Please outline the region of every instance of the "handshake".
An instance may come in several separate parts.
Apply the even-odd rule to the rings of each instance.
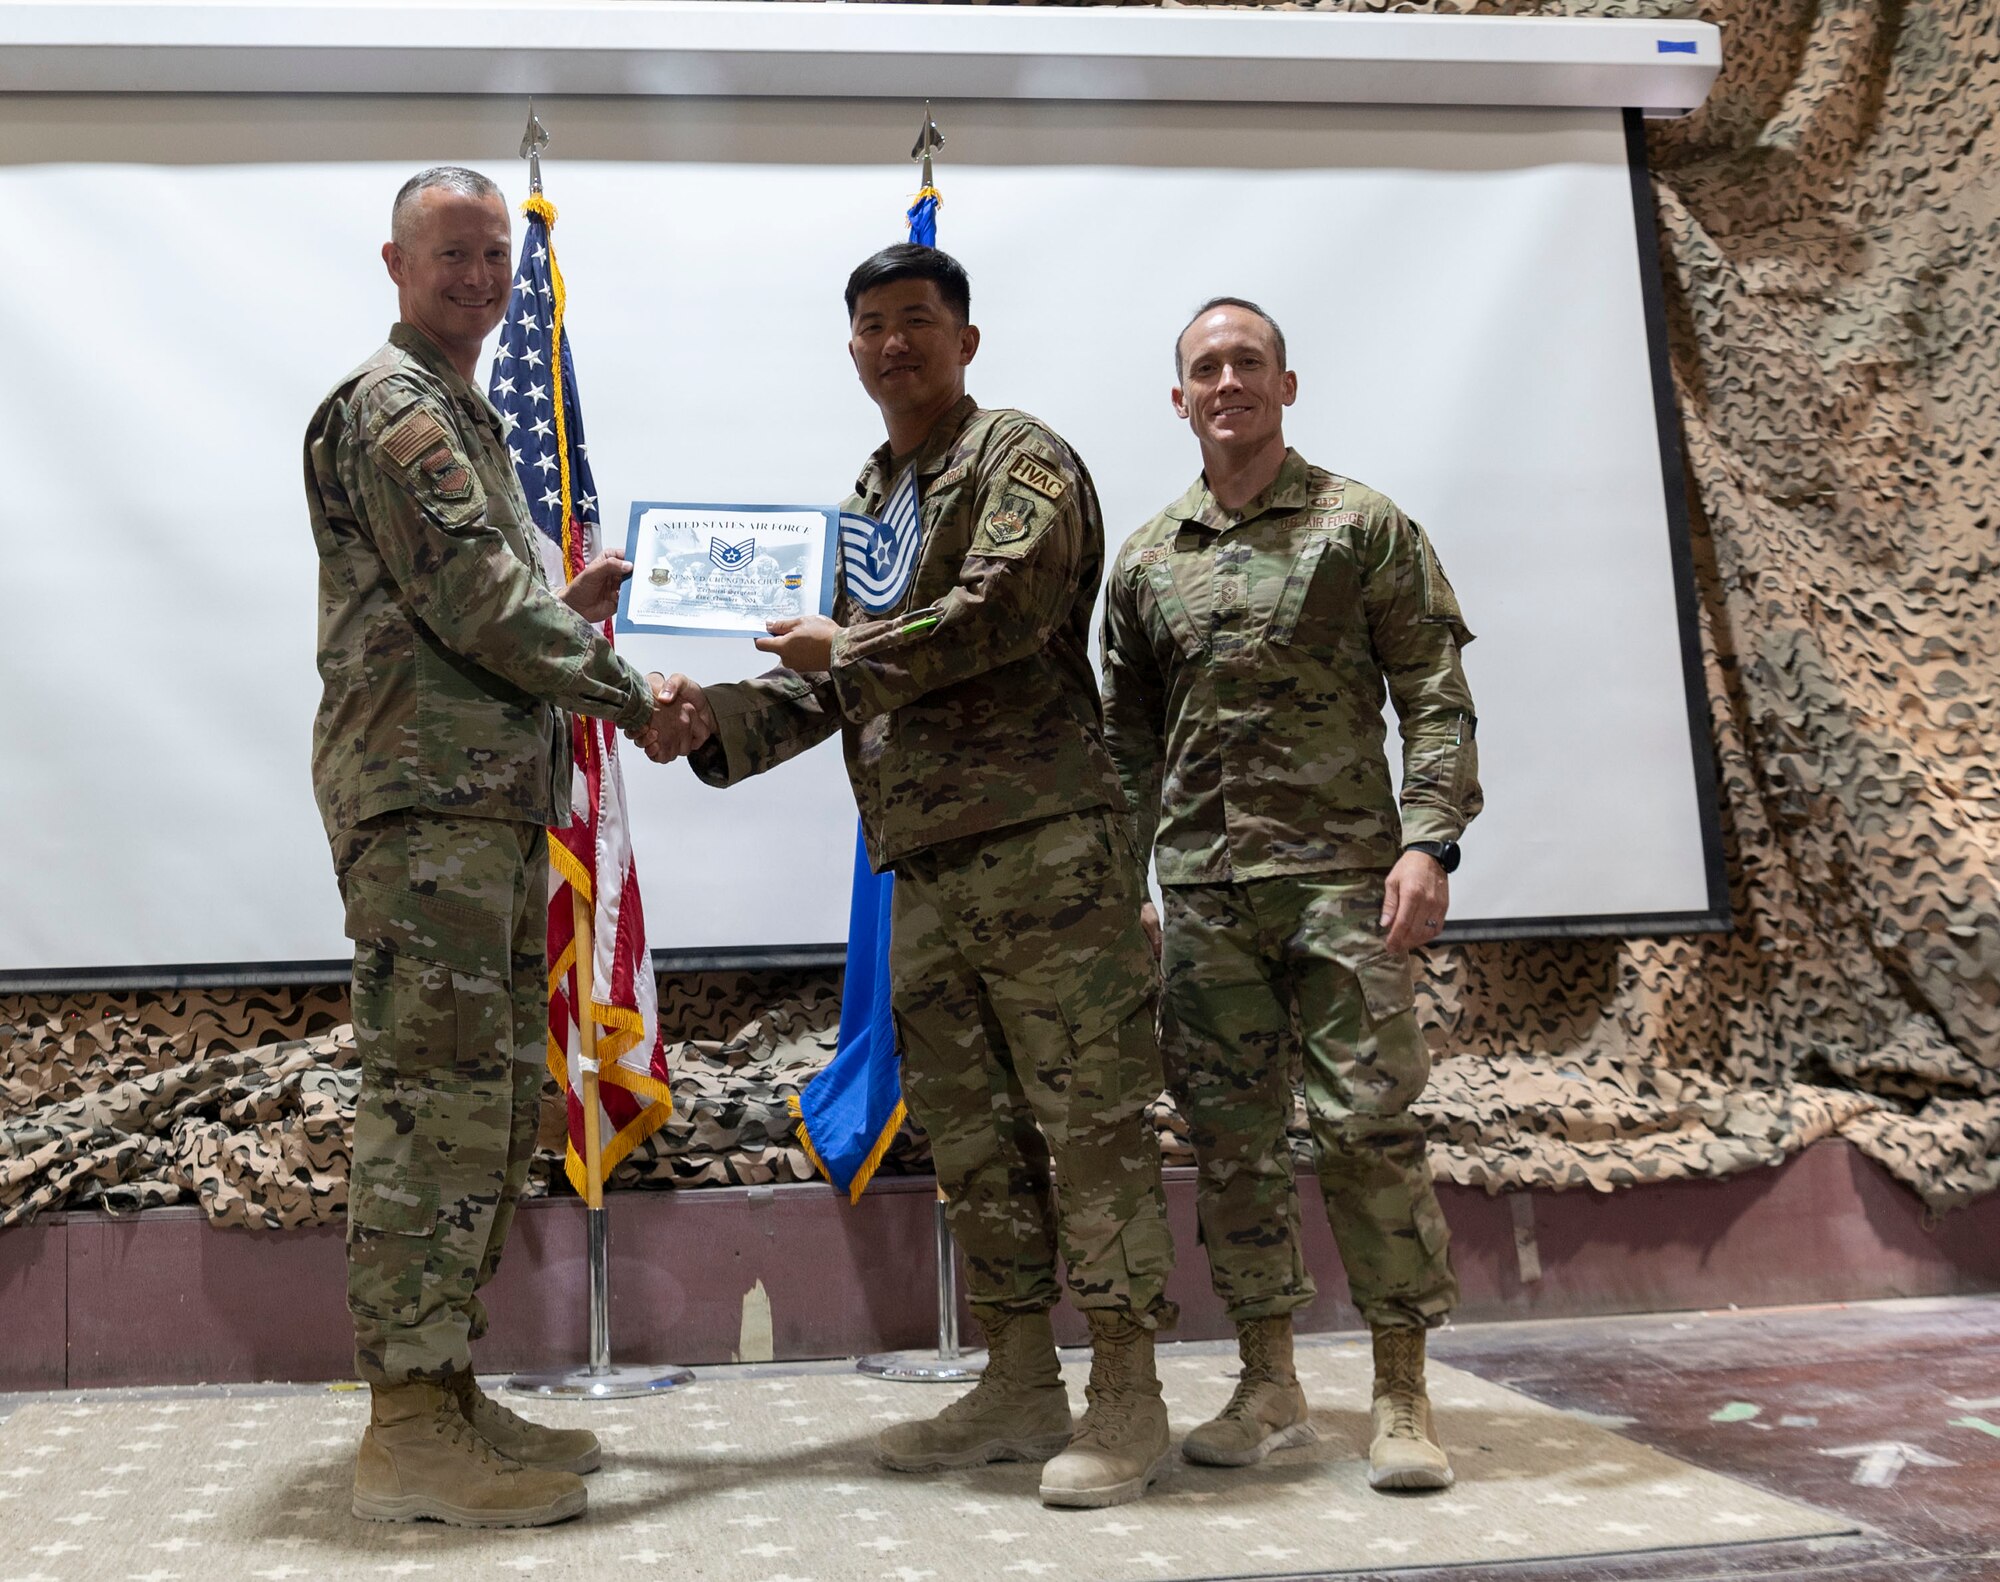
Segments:
[[[655,672],[648,675],[654,698],[654,710],[647,724],[639,730],[626,733],[656,763],[670,763],[700,748],[715,732],[715,718],[700,685],[678,673],[668,679]]]

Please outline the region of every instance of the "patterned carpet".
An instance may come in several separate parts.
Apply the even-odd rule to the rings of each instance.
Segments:
[[[537,1416],[593,1425],[608,1443],[606,1469],[590,1479],[590,1513],[565,1527],[521,1533],[356,1523],[346,1512],[352,1454],[365,1418],[366,1395],[352,1391],[123,1396],[29,1402],[0,1424],[0,1582],[276,1582],[328,1578],[697,1578],[707,1582],[946,1582],[952,1578],[1112,1582],[1311,1573],[1615,1553],[1853,1532],[1854,1525],[1697,1469],[1465,1373],[1433,1364],[1433,1394],[1460,1481],[1445,1494],[1389,1497],[1369,1492],[1362,1477],[1368,1357],[1355,1341],[1302,1344],[1299,1359],[1322,1441],[1233,1474],[1179,1464],[1145,1501],[1102,1512],[1052,1512],[1037,1503],[1035,1469],[1009,1465],[935,1477],[900,1477],[874,1467],[868,1438],[882,1424],[937,1409],[946,1387],[887,1384],[842,1371],[728,1370],[664,1399],[594,1405],[534,1403]],[[1165,1347],[1161,1359],[1176,1432],[1184,1432],[1228,1398],[1234,1359],[1213,1347]],[[1082,1368],[1070,1367],[1071,1390],[1081,1404]]]

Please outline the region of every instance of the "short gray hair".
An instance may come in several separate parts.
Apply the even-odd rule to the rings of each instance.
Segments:
[[[399,246],[406,243],[412,208],[418,196],[426,190],[439,189],[478,199],[499,196],[501,188],[487,176],[465,167],[445,165],[422,170],[407,180],[399,190],[392,206],[392,238]]]
[[[1282,330],[1273,316],[1253,301],[1235,296],[1216,296],[1203,303],[1176,337],[1174,351],[1176,379],[1184,375],[1181,356],[1181,344],[1187,332],[1206,315],[1219,308],[1232,307],[1242,309],[1264,321],[1273,333],[1280,371],[1288,366],[1286,341]]]

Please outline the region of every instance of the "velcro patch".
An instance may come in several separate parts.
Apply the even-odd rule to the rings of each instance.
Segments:
[[[1358,525],[1363,519],[1363,513],[1355,510],[1343,510],[1321,519],[1315,524],[1325,529],[1334,529],[1346,526]]]
[[[1046,465],[1030,456],[1022,455],[1017,458],[1010,468],[1008,476],[1041,494],[1052,502],[1059,501],[1067,490],[1067,482]]]
[[[383,451],[398,465],[407,466],[418,457],[438,446],[449,446],[449,437],[442,426],[430,412],[419,408],[398,421],[383,434],[381,441]]]
[[[1138,564],[1147,565],[1157,564],[1163,562],[1167,559],[1170,552],[1168,546],[1153,546],[1140,551],[1136,558]]]

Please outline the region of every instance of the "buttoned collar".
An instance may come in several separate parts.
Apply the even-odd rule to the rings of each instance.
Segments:
[[[390,342],[420,362],[440,380],[452,398],[473,420],[487,424],[497,430],[502,426],[499,415],[485,395],[461,376],[443,349],[419,329],[406,321],[397,321],[390,333]]]
[[[944,470],[955,443],[979,409],[975,400],[968,395],[961,398],[939,418],[918,448],[910,464],[920,480],[932,478]],[[890,472],[894,459],[889,444],[885,442],[870,457],[855,485],[856,493],[865,497],[878,489],[884,493],[893,481]]]
[[[1167,517],[1220,533],[1265,515],[1302,509],[1310,502],[1309,465],[1295,449],[1288,448],[1278,473],[1271,483],[1238,512],[1227,511],[1215,499],[1204,473],[1198,477],[1183,496],[1166,510]]]

